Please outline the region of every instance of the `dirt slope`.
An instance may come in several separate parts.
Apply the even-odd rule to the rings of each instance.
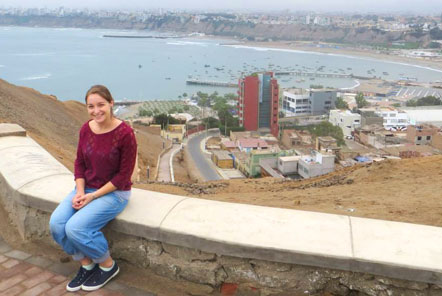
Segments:
[[[155,184],[145,184],[139,186],[146,189],[228,202],[243,203],[265,206],[314,211],[371,218],[431,225],[442,227],[442,155],[429,157],[400,160],[391,160],[364,166],[356,166],[313,179],[298,181],[277,180],[272,178],[220,181],[201,184],[179,184],[179,186]]]
[[[16,123],[25,128],[30,136],[46,149],[65,166],[72,171],[76,153],[76,148],[78,141],[78,132],[82,124],[88,120],[88,116],[86,110],[85,105],[80,102],[74,101],[68,101],[62,102],[51,96],[45,95],[29,88],[16,86],[0,79],[0,122]],[[162,141],[159,135],[151,134],[148,129],[136,134],[139,145],[140,158],[139,162],[144,179],[147,165],[155,169],[157,158],[162,149]]]

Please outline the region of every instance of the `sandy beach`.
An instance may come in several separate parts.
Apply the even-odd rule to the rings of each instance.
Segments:
[[[238,40],[238,43],[232,43],[229,45],[238,45],[250,47],[271,48],[297,51],[314,52],[337,55],[361,57],[371,59],[383,60],[391,62],[403,63],[436,69],[442,71],[442,58],[431,58],[411,57],[400,55],[400,50],[391,50],[390,52],[377,50],[366,48],[351,47],[346,45],[312,42],[290,41],[266,42],[244,42]],[[225,43],[227,46],[229,43]]]

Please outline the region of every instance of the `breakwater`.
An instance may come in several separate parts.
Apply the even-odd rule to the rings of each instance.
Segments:
[[[237,88],[238,86],[238,84],[237,83],[225,82],[214,81],[196,80],[186,80],[186,84],[194,85],[198,85],[215,86],[228,87]]]

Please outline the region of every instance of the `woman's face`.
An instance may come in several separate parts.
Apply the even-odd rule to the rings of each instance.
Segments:
[[[113,100],[110,104],[106,99],[105,99],[98,94],[90,94],[87,98],[87,107],[88,113],[91,119],[92,119],[98,123],[103,123],[111,119],[112,115]]]

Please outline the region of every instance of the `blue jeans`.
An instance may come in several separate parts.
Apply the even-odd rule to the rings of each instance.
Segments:
[[[80,260],[86,257],[91,259],[96,263],[104,262],[110,255],[108,248],[108,242],[100,230],[110,221],[123,211],[127,204],[130,195],[130,191],[115,191],[102,196],[94,200],[79,210],[75,210],[72,206],[72,200],[76,193],[75,188],[58,206],[52,214],[50,220],[50,230],[53,238],[63,249],[67,254],[72,255],[74,260]],[[96,189],[86,188],[84,193],[90,193],[96,191]]]

